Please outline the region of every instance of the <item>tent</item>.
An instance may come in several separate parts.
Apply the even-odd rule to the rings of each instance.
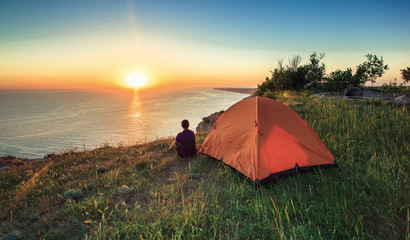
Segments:
[[[310,126],[295,112],[290,108],[283,104],[275,100],[264,97],[250,97],[238,102],[225,111],[215,123],[206,138],[200,150],[200,152],[223,162],[236,169],[257,183],[267,181],[272,178],[294,170],[298,168],[307,168],[320,165],[331,165],[335,164],[334,158],[326,147]]]

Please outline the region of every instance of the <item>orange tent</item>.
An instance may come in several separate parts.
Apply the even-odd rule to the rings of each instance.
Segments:
[[[278,101],[269,98],[261,97],[250,97],[238,102],[225,111],[216,122],[210,131],[201,148],[200,152],[222,161],[225,163],[238,170],[257,183],[296,169],[313,166],[335,164],[333,156],[310,126],[291,109]]]

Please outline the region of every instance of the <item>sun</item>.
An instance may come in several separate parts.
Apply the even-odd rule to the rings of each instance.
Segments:
[[[127,76],[126,81],[126,83],[130,86],[131,86],[135,88],[141,87],[147,84],[148,82],[148,78],[143,74],[139,72],[135,72]]]

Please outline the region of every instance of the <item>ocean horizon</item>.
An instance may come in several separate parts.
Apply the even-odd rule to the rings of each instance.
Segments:
[[[183,119],[188,119],[190,123],[190,129],[194,131],[196,127],[203,117],[228,108],[233,104],[250,95],[212,89],[186,89],[178,90],[146,91],[117,90],[4,90],[0,91],[0,156],[13,156],[21,158],[43,158],[46,154],[59,153],[71,150],[81,151],[93,149],[107,144],[111,146],[130,145],[151,141],[161,138],[172,137],[182,130],[180,124]]]

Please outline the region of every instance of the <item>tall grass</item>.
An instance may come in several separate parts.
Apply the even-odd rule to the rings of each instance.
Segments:
[[[367,103],[356,103],[340,100],[317,100],[305,98],[292,98],[291,100],[281,99],[294,109],[311,125],[339,163],[339,168],[320,169],[282,177],[259,189],[249,180],[237,171],[216,160],[200,155],[192,159],[181,159],[166,150],[172,139],[166,139],[131,147],[107,147],[85,152],[68,152],[49,161],[22,166],[0,175],[0,217],[1,221],[0,236],[20,235],[24,238],[59,239],[63,238],[114,239],[340,239],[409,239],[409,132],[409,114],[406,106],[386,106]],[[70,190],[81,190],[82,196],[73,199],[66,193]],[[197,134],[198,147],[205,140],[206,134]]]

